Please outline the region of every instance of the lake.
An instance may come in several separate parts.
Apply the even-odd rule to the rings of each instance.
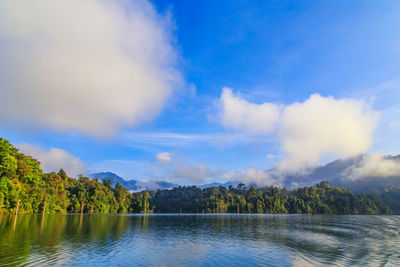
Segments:
[[[370,266],[400,266],[400,216],[365,216],[309,215],[203,214],[199,215],[181,214],[158,214],[142,215],[56,214],[54,215],[19,215],[15,221],[15,216],[0,216],[0,266],[44,266],[48,265],[88,266],[322,266],[326,265],[341,266],[357,265]]]

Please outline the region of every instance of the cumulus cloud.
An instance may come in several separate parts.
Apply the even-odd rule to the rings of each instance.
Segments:
[[[248,102],[247,100],[243,99],[238,95],[234,95],[231,89],[224,87],[220,99],[220,111],[219,115],[221,120],[222,125],[228,128],[241,131],[252,134],[264,134],[269,133],[274,129],[279,118],[279,106],[275,104],[269,103],[257,104]]]
[[[24,143],[17,146],[22,153],[29,155],[39,160],[43,169],[48,172],[61,170],[60,169],[64,169],[69,176],[74,177],[78,176],[80,174],[86,174],[86,165],[78,158],[70,154],[66,151],[62,149],[56,148],[52,148],[48,150],[44,149],[41,146]]]
[[[161,152],[163,153],[158,153],[155,158],[156,158],[157,161],[162,162],[170,162],[171,160],[172,153],[168,152]]]
[[[281,120],[280,138],[282,151],[288,156],[280,163],[280,167],[286,169],[297,169],[305,165],[317,164],[323,155],[332,155],[342,157],[354,156],[364,152],[369,148],[371,144],[373,131],[377,122],[378,114],[370,109],[365,102],[353,99],[336,99],[332,97],[323,97],[318,94],[313,94],[305,102],[292,104],[284,108]]]
[[[132,126],[151,119],[160,111],[176,84],[180,82],[180,75],[175,66],[176,58],[171,31],[172,27],[169,16],[160,16],[149,2],[145,0],[124,1],[78,0],[34,0],[5,0],[0,2],[0,88],[2,96],[0,100],[0,122],[25,127],[46,127],[60,131],[78,131],[89,135],[104,136],[113,134],[123,127]]]
[[[302,103],[298,102],[284,106],[272,103],[254,104],[232,94],[230,89],[224,87],[220,100],[221,115],[221,125],[246,133],[262,133],[268,135],[276,133],[280,141],[283,158],[278,164],[279,170],[288,172],[304,170],[320,161],[323,156],[330,156],[349,157],[365,152],[371,145],[373,131],[375,129],[379,114],[371,109],[368,104],[363,101],[349,98],[339,99],[332,97],[324,97],[315,93]]]
[[[373,155],[364,156],[360,162],[349,167],[344,171],[343,176],[349,179],[354,180],[370,177],[384,177],[382,178],[389,177],[400,176],[400,158],[389,158],[379,154],[371,154]]]

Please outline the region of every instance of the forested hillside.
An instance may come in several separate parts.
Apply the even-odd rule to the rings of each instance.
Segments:
[[[150,206],[154,208],[154,212],[163,212],[228,213],[270,213],[274,214],[281,213],[316,214],[382,214],[391,212],[389,207],[379,199],[360,194],[355,194],[342,188],[330,185],[326,182],[322,182],[315,186],[300,188],[295,190],[289,191],[275,187],[269,187],[256,189],[252,187],[248,189],[242,184],[235,188],[215,187],[200,189],[196,187],[180,187],[169,190],[159,190],[156,192],[150,192]]]
[[[102,182],[82,176],[77,179],[69,177],[62,169],[57,173],[44,173],[40,167],[40,163],[35,159],[21,153],[5,139],[0,138],[0,213],[6,214],[19,212],[20,214],[35,213],[77,212],[94,213],[149,213],[153,212],[168,213],[289,213],[312,214],[389,214],[393,211],[398,213],[398,191],[389,190],[385,191],[380,191],[370,195],[356,194],[342,188],[330,185],[326,182],[322,182],[315,186],[301,188],[290,191],[275,187],[257,188],[246,188],[245,184],[240,184],[236,187],[213,187],[201,189],[197,187],[176,187],[170,190],[145,191],[131,194],[128,190],[119,184],[113,187],[111,179]]]
[[[57,173],[44,173],[40,167],[40,163],[31,157],[21,153],[5,139],[0,138],[0,213],[14,213],[18,210],[19,214],[47,212],[45,213],[66,212],[84,212],[103,213],[130,212],[135,210],[131,207],[136,203],[135,197],[129,193],[127,189],[118,184],[113,189],[108,179],[102,183],[82,176],[78,179],[70,178],[62,169]]]

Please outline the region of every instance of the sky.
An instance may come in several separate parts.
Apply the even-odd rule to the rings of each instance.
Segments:
[[[400,26],[400,1],[178,1],[116,0],[110,1],[50,0],[22,1],[6,0],[0,2],[0,135],[14,144],[23,152],[38,158],[47,172],[64,168],[70,176],[111,170],[125,179],[148,180],[163,180],[185,185],[227,181],[237,179],[270,183],[264,171],[274,168],[286,173],[300,172],[309,167],[364,153],[379,155],[400,154]]]

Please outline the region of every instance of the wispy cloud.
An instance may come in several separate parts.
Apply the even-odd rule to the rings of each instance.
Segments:
[[[264,170],[258,169],[251,167],[245,169],[247,170],[228,173],[224,175],[226,179],[231,181],[243,183],[249,185],[249,184],[253,185],[262,186],[272,186],[270,185],[279,186],[283,186],[284,179],[279,175],[275,175],[270,172]]]
[[[198,144],[205,143],[217,146],[221,146],[225,145],[241,143],[264,142],[270,142],[274,139],[270,137],[260,136],[249,136],[245,134],[235,133],[222,133],[200,134],[189,134],[169,132],[132,132],[128,133],[123,133],[123,140],[129,145],[135,146],[138,145],[153,145],[157,146],[178,147],[185,146],[191,144]]]
[[[147,163],[148,172],[147,170],[148,179],[153,180],[160,180],[165,179],[179,184],[192,185],[200,185],[206,182],[220,180],[224,172],[223,170],[211,168],[205,163],[194,162],[183,155],[169,152],[163,152],[156,155],[156,161]]]
[[[93,172],[106,171],[112,171],[127,179],[132,179],[144,181],[166,181],[184,185],[200,185],[207,182],[221,181],[223,178],[226,171],[222,169],[211,167],[207,163],[193,161],[193,160],[182,154],[169,152],[161,152],[146,160],[135,160],[113,159],[95,163],[90,165],[90,170]]]
[[[160,162],[170,162],[172,159],[172,153],[168,152],[161,152],[156,155],[155,159]]]

